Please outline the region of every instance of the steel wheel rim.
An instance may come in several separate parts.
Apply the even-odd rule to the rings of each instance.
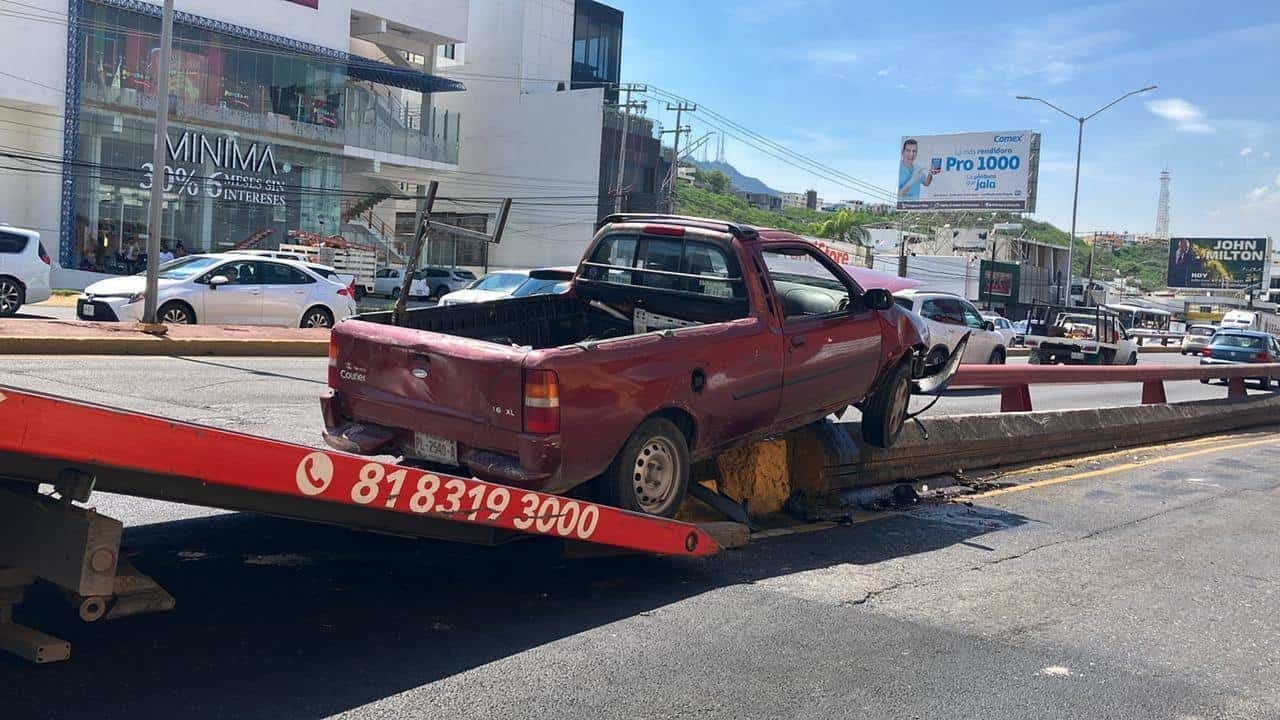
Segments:
[[[179,307],[171,307],[165,311],[161,317],[161,321],[165,323],[180,324],[189,324],[189,316],[185,310]]]
[[[20,295],[18,287],[13,283],[9,281],[0,281],[0,312],[6,313],[16,311],[20,305]]]
[[[662,510],[669,502],[676,489],[682,470],[680,457],[673,443],[664,437],[653,437],[644,443],[637,455],[633,469],[633,489],[637,503],[642,510],[651,514]]]
[[[324,328],[331,327],[327,316],[323,313],[319,311],[314,311],[308,314],[307,319],[303,326],[310,328],[315,328],[319,327]]]

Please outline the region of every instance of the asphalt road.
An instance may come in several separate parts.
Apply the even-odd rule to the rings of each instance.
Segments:
[[[246,514],[208,514],[207,510],[96,495],[101,510],[126,521],[127,555],[179,598],[174,613],[86,625],[48,591],[37,592],[18,619],[73,642],[73,662],[36,668],[0,655],[0,717],[360,718],[792,718],[1280,718],[1280,539],[1274,519],[1280,511],[1280,433],[1270,431],[1129,452],[991,479],[1023,485],[966,505],[930,503],[869,515],[846,527],[770,539],[704,562],[635,557],[566,562],[552,543],[522,542],[494,550],[398,539]],[[323,387],[323,359],[0,358],[0,382],[307,443],[317,442],[316,396]],[[1094,387],[1091,403],[1118,394]],[[1224,389],[1179,383],[1220,397]],[[1070,407],[1080,396],[1064,395],[1053,401]]]

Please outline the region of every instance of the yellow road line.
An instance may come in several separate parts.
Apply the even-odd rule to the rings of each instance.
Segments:
[[[1089,453],[1041,463],[1004,472],[996,470],[988,474],[978,471],[971,479],[982,482],[994,482],[1002,479],[1045,472],[1063,468],[1074,467],[1082,463],[1098,461],[1124,455],[1130,455],[1146,451],[1164,450],[1191,447],[1220,442],[1236,437],[1257,435],[1254,433],[1232,433],[1223,435],[1217,435],[1162,445],[1140,445],[1099,453]]]
[[[997,489],[964,497],[965,500],[980,499],[1073,481],[1093,478],[1155,464],[1162,464],[1215,453],[1267,444],[1280,443],[1280,434],[1266,439],[1222,445],[1170,455],[1164,455],[1152,459],[1112,466],[1105,468],[1035,481],[1006,488]]]

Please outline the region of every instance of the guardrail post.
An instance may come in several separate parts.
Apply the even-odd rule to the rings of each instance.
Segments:
[[[1246,398],[1248,395],[1245,384],[1245,379],[1242,377],[1232,377],[1228,379],[1228,399],[1237,399]]]
[[[1007,386],[1001,387],[1001,412],[1027,412],[1032,411],[1032,406],[1029,389],[1029,385],[1023,384],[1021,385]]]
[[[1162,380],[1148,380],[1143,382],[1142,395],[1142,404],[1162,404],[1168,402]]]

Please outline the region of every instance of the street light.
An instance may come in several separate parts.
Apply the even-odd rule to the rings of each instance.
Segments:
[[[1085,122],[1131,96],[1155,90],[1158,86],[1152,85],[1125,94],[1086,116],[1077,116],[1041,98],[1021,95],[1015,97],[1019,100],[1037,101],[1078,122],[1077,154],[1070,237],[1068,248],[1067,276],[1063,300],[1064,305],[1070,305],[1069,294],[1072,280],[1073,250],[1076,233],[1076,226],[1083,129]],[[1092,280],[1093,251],[1091,246],[1090,255],[1089,280]]]

